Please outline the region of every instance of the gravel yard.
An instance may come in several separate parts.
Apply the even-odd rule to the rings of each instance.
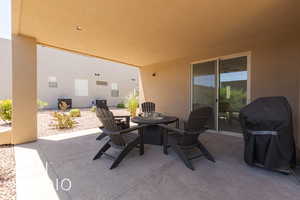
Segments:
[[[96,113],[91,111],[88,109],[80,109],[81,111],[81,117],[77,117],[73,119],[78,123],[74,128],[68,129],[57,129],[50,125],[53,121],[53,116],[52,116],[55,111],[56,110],[51,110],[39,111],[38,114],[38,137],[40,137],[58,134],[64,133],[68,133],[82,130],[96,128],[102,125],[101,124],[101,123],[96,116]],[[115,115],[129,115],[129,113],[126,109],[122,109],[112,108],[110,109],[114,114]]]
[[[0,119],[0,132],[9,130],[11,127],[11,125],[7,123],[6,123]]]
[[[68,133],[82,130],[96,128],[102,125],[96,116],[96,113],[91,111],[88,109],[81,109],[81,117],[73,118],[78,124],[74,128],[70,129],[57,129],[50,125],[53,121],[53,114],[56,110],[46,110],[38,112],[38,137],[47,136],[64,133]],[[0,148],[0,200],[16,200],[16,180],[15,163],[14,150],[13,145],[1,145]],[[116,115],[129,115],[129,112],[125,109],[110,108],[110,110]],[[0,121],[0,131],[10,130],[10,125]]]
[[[53,113],[58,110],[43,110],[38,112],[38,137],[42,137],[47,136],[64,133],[68,133],[83,130],[95,128],[101,126],[101,123],[96,116],[95,112],[90,111],[90,109],[80,109],[81,113],[81,117],[77,117],[73,119],[78,123],[72,128],[70,129],[57,129],[54,127],[50,125],[53,124]],[[115,115],[129,115],[129,112],[125,109],[110,108],[110,109],[114,114]],[[10,129],[10,124],[6,124],[5,122],[0,120],[0,132],[5,131]]]
[[[3,200],[12,200],[16,199],[16,180],[15,167],[14,150],[12,145],[1,145],[0,148],[0,199]]]

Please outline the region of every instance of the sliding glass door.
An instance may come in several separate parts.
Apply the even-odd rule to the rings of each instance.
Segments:
[[[223,60],[220,60],[219,65],[219,101],[218,126],[220,131],[240,132],[241,134],[241,129],[239,121],[239,110],[247,104],[247,79],[248,75],[247,70],[247,56],[242,56],[244,57],[240,57]]]
[[[209,123],[211,129],[221,131],[241,133],[241,130],[239,120],[239,110],[247,104],[248,94],[248,56],[241,56],[239,57],[223,58],[219,58],[215,60],[205,62],[201,62],[192,64],[192,93],[192,110],[202,106],[209,106],[213,108],[214,112],[214,116]]]
[[[209,106],[213,108],[215,114],[216,112],[217,114],[217,108],[215,102],[216,102],[217,94],[216,88],[217,84],[217,78],[216,74],[217,68],[217,60],[212,60],[214,61],[210,61],[201,63],[193,64],[192,69],[192,110],[194,110],[200,107],[205,106]],[[214,116],[210,119],[209,124],[209,128],[212,129],[216,129],[216,121],[217,119],[214,113]]]

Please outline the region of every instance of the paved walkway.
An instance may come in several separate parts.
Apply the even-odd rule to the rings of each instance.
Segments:
[[[109,159],[104,157],[95,161],[91,160],[101,145],[96,139],[98,128],[93,130],[57,135],[41,138],[37,142],[17,146],[15,149],[16,155],[17,189],[17,200],[54,200],[58,199],[67,200],[158,200],[200,200],[258,200],[280,200],[285,199],[298,200],[300,195],[300,187],[292,176],[288,176],[247,166],[243,161],[243,142],[241,138],[207,133],[200,136],[202,141],[216,158],[217,162],[213,163],[202,158],[193,161],[196,171],[188,170],[172,151],[168,156],[164,155],[160,146],[146,145],[144,156],[139,156],[138,151],[131,152],[115,170],[108,170],[111,163]]]

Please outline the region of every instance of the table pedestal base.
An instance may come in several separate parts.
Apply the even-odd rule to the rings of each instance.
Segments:
[[[160,127],[153,125],[154,126],[150,126],[143,128],[143,130],[144,144],[161,145],[163,144],[163,135]]]

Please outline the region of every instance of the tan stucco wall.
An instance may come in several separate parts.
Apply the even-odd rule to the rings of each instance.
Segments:
[[[12,88],[13,110],[12,133],[12,143],[16,144],[33,141],[37,139],[37,108],[36,101],[37,97],[36,76],[37,72],[36,65],[36,40],[33,38],[21,36],[15,36],[15,34],[12,38]]]
[[[9,131],[0,131],[0,145],[7,144],[11,144],[12,135],[11,130],[7,130]]]
[[[242,43],[233,43],[233,45],[228,45],[215,48],[205,49],[200,49],[198,55],[167,62],[141,67],[141,83],[140,87],[142,92],[141,96],[142,100],[150,100],[156,103],[158,111],[186,118],[188,116],[190,103],[190,62],[208,59],[242,52],[251,51],[251,100],[263,96],[277,96],[279,95],[286,96],[292,105],[296,130],[295,132],[298,136],[297,127],[300,120],[298,116],[299,112],[299,78],[300,58],[299,54],[300,50],[300,40],[296,37],[291,36],[286,39],[279,38],[276,40],[265,40],[249,41]],[[156,71],[156,77],[151,76]],[[298,137],[298,144],[300,144],[300,137]]]

